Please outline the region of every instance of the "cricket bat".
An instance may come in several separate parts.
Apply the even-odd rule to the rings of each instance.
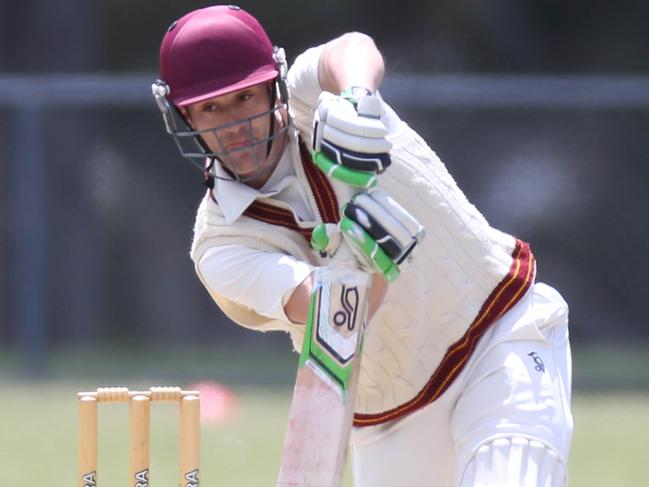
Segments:
[[[353,419],[363,333],[366,325],[371,276],[348,262],[335,260],[328,266],[318,269],[311,298],[309,311],[291,406],[278,483],[278,487],[339,487],[347,458],[348,445]]]

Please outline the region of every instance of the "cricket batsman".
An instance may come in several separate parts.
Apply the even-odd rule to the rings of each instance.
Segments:
[[[301,53],[289,68],[282,48],[274,47],[258,20],[238,7],[229,5],[196,9],[171,24],[160,45],[160,78],[152,88],[166,126],[182,153],[203,171],[208,189],[197,211],[191,254],[199,279],[221,309],[237,324],[259,331],[281,330],[290,333],[295,349],[300,351],[315,272],[331,260],[343,240],[352,251],[359,267],[372,274],[368,326],[365,333],[351,441],[354,485],[364,487],[565,486],[573,426],[571,411],[571,371],[567,304],[553,287],[535,281],[536,263],[529,244],[494,228],[468,200],[433,150],[379,95],[385,63],[372,38],[352,32]]]

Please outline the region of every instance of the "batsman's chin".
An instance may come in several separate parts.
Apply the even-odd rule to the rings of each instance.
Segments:
[[[235,165],[232,170],[237,176],[240,181],[254,187],[259,188],[267,181],[274,167],[265,164],[259,165],[254,161],[248,161],[250,162]]]

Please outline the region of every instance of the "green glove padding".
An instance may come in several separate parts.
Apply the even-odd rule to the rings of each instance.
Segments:
[[[399,277],[400,273],[398,267],[369,234],[359,225],[344,215],[339,224],[340,231],[346,239],[351,240],[350,245],[355,247],[355,250],[359,251],[366,260],[372,263],[388,282],[393,282]]]
[[[330,239],[327,233],[325,224],[318,224],[314,229],[312,233],[311,240],[311,247],[315,250],[319,252],[324,252],[329,244],[330,243]]]
[[[362,188],[369,188],[374,187],[377,183],[377,178],[376,174],[372,172],[355,170],[335,163],[321,152],[314,152],[313,157],[316,166],[327,175],[351,186]]]

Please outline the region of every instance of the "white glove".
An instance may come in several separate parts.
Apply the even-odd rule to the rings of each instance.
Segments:
[[[384,191],[376,189],[357,194],[344,208],[344,215],[337,227],[329,224],[316,229],[313,234],[312,245],[315,249],[329,255],[335,253],[339,244],[339,237],[335,234],[336,230],[340,232],[364,270],[371,272],[379,272],[390,282],[396,280],[400,273],[399,266],[412,257],[412,251],[425,237],[425,230],[413,216]]]
[[[312,146],[318,167],[333,177],[356,186],[354,174],[362,173],[381,174],[390,164],[389,154],[392,144],[387,138],[388,130],[381,119],[382,105],[380,98],[367,90],[358,98],[352,94],[358,92],[358,87],[343,92],[339,97],[325,91],[320,95],[314,117]],[[318,156],[323,156],[330,162],[326,168],[318,164]],[[345,174],[352,174],[351,181]],[[342,167],[343,171],[334,171]]]

